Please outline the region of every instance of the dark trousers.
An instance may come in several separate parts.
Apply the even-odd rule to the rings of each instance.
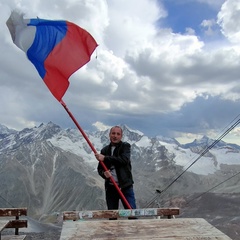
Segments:
[[[125,209],[127,209],[128,208],[124,202],[121,198],[118,191],[115,187],[114,185],[108,185],[106,188],[106,198],[107,206],[109,210],[118,209],[119,207],[119,201],[120,199]],[[132,186],[122,189],[121,190],[123,194],[128,202],[132,209],[136,209],[135,194],[134,196],[133,186]]]

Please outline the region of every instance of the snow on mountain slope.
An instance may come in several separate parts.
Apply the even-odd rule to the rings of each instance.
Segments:
[[[136,146],[140,147],[144,147],[151,146],[151,141],[147,136],[143,136],[139,141],[135,142]]]
[[[181,166],[185,169],[189,168],[189,171],[198,174],[205,175],[213,173],[218,169],[212,164],[211,158],[204,156],[201,157],[197,162],[193,164],[193,163],[199,156],[199,154],[192,152],[191,149],[185,149],[175,144],[160,142],[163,145],[167,148],[169,152],[173,153],[175,156],[174,160],[177,165]],[[190,168],[188,166],[192,165]]]
[[[191,148],[185,149],[187,148],[182,148],[178,145],[164,142],[160,142],[160,144],[165,146],[168,150],[174,154],[175,156],[174,160],[176,164],[184,167],[184,169],[190,167],[188,171],[198,174],[205,175],[212,174],[219,170],[222,164],[233,165],[240,165],[240,155],[239,150],[233,148],[225,144],[225,146],[212,148],[208,152],[211,154],[205,154],[200,157],[201,151],[200,153],[196,153],[191,150]],[[206,139],[206,135],[202,138]],[[199,144],[203,143],[199,140]],[[223,142],[220,144],[223,145]]]
[[[134,152],[131,154],[138,154],[139,158],[147,148],[151,150],[148,154],[148,158],[150,158],[152,163],[155,162],[155,171],[161,170],[161,164],[158,164],[162,161],[160,151],[164,150],[159,147],[163,146],[173,158],[174,164],[181,166],[185,169],[189,168],[188,171],[205,175],[214,173],[221,168],[222,164],[234,165],[235,164],[240,165],[239,154],[239,149],[232,146],[230,146],[222,141],[208,152],[199,158],[201,152],[206,146],[214,141],[204,136],[201,140],[196,140],[187,145],[181,145],[174,139],[167,138],[160,136],[153,138],[148,137],[138,130],[133,130],[124,125],[123,126],[123,141],[127,141],[133,146]],[[0,152],[10,149],[12,150],[17,149],[20,145],[35,141],[47,140],[54,146],[66,151],[77,155],[84,159],[85,162],[95,170],[98,163],[91,148],[83,137],[78,129],[63,129],[51,122],[31,129],[24,129],[18,132],[8,129],[2,125],[0,125],[0,132],[1,136],[5,135],[0,141]],[[109,137],[108,139],[109,130],[105,131],[85,132],[96,151],[100,152],[101,148],[109,143]],[[140,161],[149,161],[149,159],[143,159]]]
[[[201,151],[196,153],[190,148],[183,147],[174,139],[166,138],[159,136],[153,140],[153,139],[136,130],[132,130],[125,126],[124,127],[124,136],[123,140],[135,145],[135,148],[139,148],[140,155],[143,148],[150,148],[155,153],[159,151],[156,146],[159,145],[164,146],[168,151],[170,153],[174,155],[174,162],[185,169],[189,168],[188,171],[198,174],[205,175],[212,174],[218,170],[220,170],[221,164],[240,164],[239,157],[239,150],[229,147],[223,142],[221,142],[221,147],[215,147],[208,151],[210,152],[199,158]],[[97,162],[91,149],[81,134],[77,129],[69,129],[65,130],[61,130],[58,134],[52,136],[52,138],[48,140],[55,146],[80,156],[95,170],[98,162]],[[89,140],[90,140],[96,150],[99,151],[104,145],[108,144],[108,131],[100,132],[88,133]],[[206,141],[212,143],[213,141],[204,136],[202,140],[194,141],[191,147],[205,144],[206,147]],[[156,159],[156,172],[160,169],[157,164],[161,159]]]

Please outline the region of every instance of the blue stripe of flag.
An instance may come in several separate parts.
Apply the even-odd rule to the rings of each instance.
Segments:
[[[31,19],[29,23],[28,22],[28,26],[36,26],[36,34],[33,43],[29,49],[28,48],[27,55],[28,59],[34,64],[40,76],[41,76],[43,80],[46,73],[46,70],[44,66],[44,62],[47,57],[57,44],[61,42],[62,40],[66,35],[67,30],[67,26],[66,21],[61,20],[57,21],[46,20],[42,19]]]

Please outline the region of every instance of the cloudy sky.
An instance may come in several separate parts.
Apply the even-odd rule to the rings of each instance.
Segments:
[[[13,43],[6,24],[12,10],[17,9],[25,14],[24,18],[62,19],[74,22],[91,33],[99,45],[97,49],[93,54],[90,62],[71,76],[69,88],[63,99],[83,130],[95,130],[118,124],[125,124],[131,128],[139,130],[149,136],[159,135],[176,138],[181,142],[189,142],[204,135],[216,139],[230,126],[240,118],[240,0],[234,0],[107,0],[0,0],[0,52],[0,94],[1,98],[0,119],[0,124],[19,130],[52,121],[64,128],[75,126],[60,103],[52,95],[23,51],[16,47]],[[239,143],[240,129],[238,125],[231,133],[226,136],[223,141]]]

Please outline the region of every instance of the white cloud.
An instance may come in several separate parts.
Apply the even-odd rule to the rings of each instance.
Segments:
[[[203,20],[203,23],[202,21],[201,25],[205,30],[205,34],[211,36],[212,34],[213,36],[215,32],[214,29],[213,29],[216,24],[216,21],[213,19],[209,19],[211,20]]]
[[[239,78],[240,56],[240,50],[238,46],[219,41],[213,48],[206,49],[206,43],[200,40],[193,29],[187,29],[185,35],[173,33],[170,29],[163,29],[157,22],[164,18],[167,14],[163,7],[155,1],[145,0],[113,0],[109,1],[101,0],[37,0],[33,1],[27,0],[18,1],[10,0],[2,0],[0,4],[1,24],[0,48],[1,52],[0,61],[0,81],[1,85],[0,94],[5,107],[0,109],[0,123],[11,126],[24,127],[46,121],[52,121],[64,126],[69,124],[69,120],[58,103],[49,92],[34,68],[23,53],[13,44],[5,23],[9,16],[12,9],[16,7],[25,12],[27,18],[36,17],[54,19],[66,19],[76,23],[90,32],[94,37],[99,45],[90,62],[71,77],[69,89],[64,97],[64,101],[71,107],[76,115],[89,126],[98,121],[95,125],[103,128],[104,122],[118,121],[128,121],[136,125],[140,122],[145,129],[157,127],[155,132],[160,131],[157,120],[149,127],[148,121],[163,118],[161,114],[166,113],[170,114],[179,111],[187,105],[195,102],[198,97],[206,95],[228,100],[232,102],[240,100]],[[239,26],[234,22],[239,22],[239,0],[227,0],[223,6],[218,16],[218,21],[225,36],[232,42],[239,40]],[[206,20],[201,23],[210,33],[214,24],[214,20]],[[205,0],[208,4],[217,8],[216,1]],[[177,124],[170,126],[168,120],[165,127],[174,130]],[[208,126],[204,121],[198,120],[204,123],[204,129]],[[200,111],[202,106],[196,106]],[[193,128],[198,129],[199,125]],[[212,19],[217,19],[214,15]],[[206,130],[201,129],[201,133]]]
[[[108,126],[101,122],[98,122],[98,121],[92,124],[92,125],[98,129],[96,130],[103,131],[104,131],[110,128],[112,126]]]
[[[218,15],[218,22],[222,29],[222,33],[228,38],[230,42],[239,44],[240,38],[240,25],[238,24],[240,21],[240,2],[236,0],[226,0],[226,1],[222,6],[221,10]]]
[[[118,1],[114,0],[115,1],[109,1],[109,25],[105,33],[105,40],[108,47],[115,55],[123,57],[127,49],[133,48],[137,45],[141,44],[146,41],[150,40],[155,33],[155,23],[161,16],[165,14],[162,10],[157,7],[157,1],[142,0],[140,4],[138,0],[127,1],[127,0]]]

